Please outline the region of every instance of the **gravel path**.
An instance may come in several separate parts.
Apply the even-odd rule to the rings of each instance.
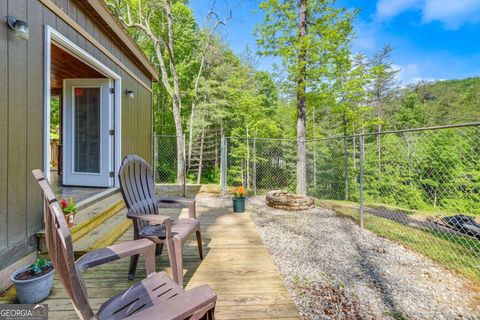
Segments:
[[[284,278],[287,287],[292,294],[302,316],[306,319],[480,319],[480,294],[468,289],[468,283],[423,257],[395,243],[360,228],[348,219],[337,216],[334,212],[319,208],[301,212],[288,212],[267,207],[264,203],[264,197],[256,197],[248,200],[247,205],[253,219],[257,225],[262,238]],[[206,202],[211,206],[215,206],[219,199],[201,196],[202,205]],[[228,201],[222,200],[219,205],[225,205]]]

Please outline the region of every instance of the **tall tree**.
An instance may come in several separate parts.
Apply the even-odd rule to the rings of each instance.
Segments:
[[[314,87],[312,82],[327,78],[332,70],[328,67],[335,63],[335,56],[346,49],[345,44],[350,38],[352,34],[352,20],[355,14],[346,10],[335,6],[335,0],[300,0],[296,1],[284,0],[269,0],[261,3],[260,8],[264,11],[265,15],[263,22],[256,27],[257,44],[260,46],[260,54],[280,57],[289,82],[294,84],[295,92],[291,94],[296,98],[297,116],[296,134],[297,138],[297,161],[296,170],[297,181],[296,190],[298,194],[306,194],[307,188],[306,151],[305,141],[306,137],[307,91]]]
[[[381,138],[382,124],[384,123],[383,116],[383,108],[392,92],[397,86],[396,76],[399,71],[394,69],[390,58],[393,48],[387,44],[381,51],[374,55],[371,61],[371,67],[373,79],[372,90],[373,102],[375,110],[376,133],[377,149],[378,167],[381,171],[381,159],[382,155]]]
[[[181,114],[182,104],[182,99],[180,87],[180,79],[177,70],[175,55],[174,24],[174,19],[171,0],[155,0],[147,1],[137,0],[133,1],[125,0],[110,0],[108,5],[119,18],[125,28],[133,30],[139,33],[148,39],[153,53],[160,70],[161,80],[164,88],[172,100],[172,105],[173,117],[175,125],[177,150],[177,182],[182,183],[185,179],[185,145]],[[131,3],[136,5],[131,8]]]
[[[205,64],[209,48],[217,30],[220,26],[225,25],[232,17],[232,11],[230,10],[227,17],[220,19],[219,15],[215,11],[215,6],[216,2],[214,0],[212,6],[207,16],[207,21],[205,27],[205,36],[203,49],[200,55],[200,61],[197,74],[195,78],[193,87],[191,109],[189,126],[188,135],[189,133],[188,144],[188,166],[190,167],[192,151],[193,141],[193,133],[195,117],[195,113],[198,102],[197,99],[199,84],[201,78],[204,71]],[[204,128],[202,124],[202,138],[204,134]],[[209,23],[211,25],[209,28]]]

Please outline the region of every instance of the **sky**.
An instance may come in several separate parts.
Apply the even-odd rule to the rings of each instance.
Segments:
[[[393,47],[392,60],[394,67],[400,70],[398,77],[404,84],[425,80],[462,79],[467,77],[480,76],[480,0],[337,0],[337,4],[351,9],[358,8],[362,10],[355,21],[356,38],[353,44],[353,52],[363,52],[369,57],[387,44]],[[217,12],[222,16],[227,16],[230,7],[233,13],[233,18],[221,31],[221,35],[237,54],[242,54],[248,44],[254,51],[256,47],[253,33],[254,25],[261,22],[264,16],[258,8],[259,0],[216,0]],[[198,21],[202,24],[213,0],[191,0],[190,5]],[[259,61],[259,69],[271,71],[273,63],[279,60],[263,56]]]

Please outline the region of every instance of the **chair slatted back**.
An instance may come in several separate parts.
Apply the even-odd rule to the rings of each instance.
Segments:
[[[73,246],[70,231],[67,225],[61,208],[55,197],[50,185],[46,179],[42,171],[34,169],[33,173],[43,191],[45,199],[45,212],[44,217],[46,242],[50,259],[58,275],[78,314],[81,319],[91,319],[96,317],[89,304],[87,294],[83,280],[75,265]]]
[[[127,155],[122,162],[119,172],[119,180],[122,194],[127,207],[133,214],[158,214],[158,205],[155,193],[155,187],[153,179],[153,172],[149,164],[142,158],[136,155]]]

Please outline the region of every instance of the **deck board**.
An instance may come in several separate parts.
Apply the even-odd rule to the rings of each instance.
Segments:
[[[216,313],[216,319],[300,319],[297,309],[283,282],[278,270],[258,234],[257,230],[248,213],[240,214],[231,213],[228,209],[203,207],[200,199],[197,212],[201,225],[205,257],[203,261],[199,261],[195,239],[188,241],[184,248],[184,281],[187,289],[208,283],[218,294]],[[127,281],[128,259],[122,260],[94,268],[84,274],[92,307],[96,309],[108,298],[133,284],[133,281]],[[49,319],[65,319],[75,317],[73,309],[60,282],[56,278],[50,297],[45,301],[49,306]],[[164,270],[170,274],[166,251],[157,258],[157,271]],[[162,213],[176,218],[187,216],[187,210],[173,209],[161,209]],[[141,258],[135,281],[139,281],[145,277],[145,268]],[[131,240],[133,232],[131,228],[117,240],[118,242]],[[8,297],[0,298],[4,304]]]

